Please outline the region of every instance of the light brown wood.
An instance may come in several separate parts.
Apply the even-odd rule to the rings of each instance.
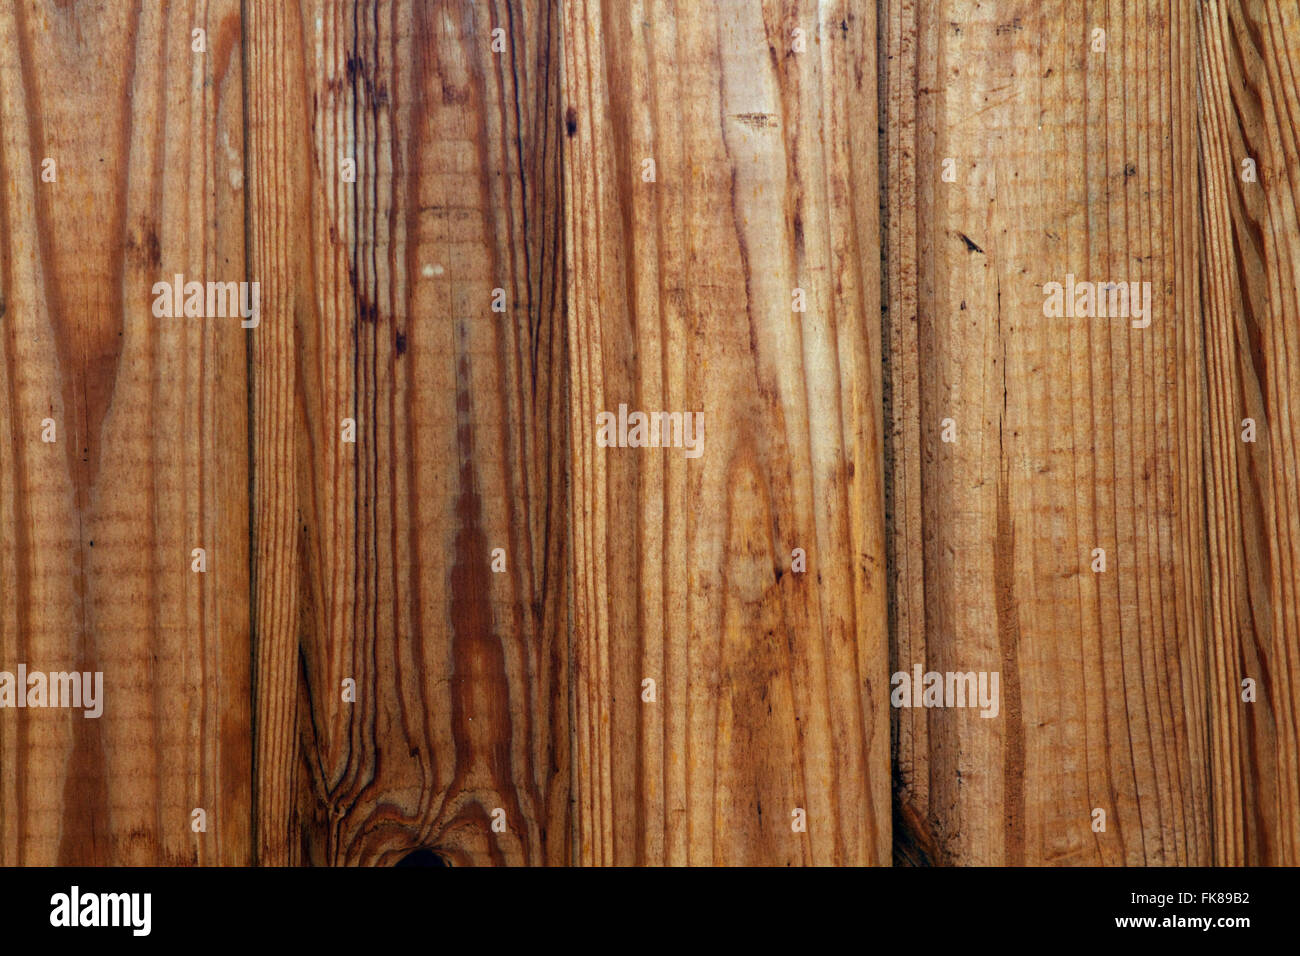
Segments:
[[[0,11],[0,582],[0,670],[103,672],[103,716],[64,709],[0,711],[0,864],[247,864],[251,861],[246,336],[239,318],[154,317],[152,285],[178,274],[200,281],[244,280],[243,101],[239,3],[211,0],[202,4],[106,4],[92,17],[75,5],[8,3]],[[194,548],[206,549],[206,573],[191,571]],[[192,29],[205,30],[206,53],[192,51]],[[194,809],[206,811],[206,831],[193,831]],[[52,418],[55,442],[42,440]]]
[[[970,864],[1205,864],[1212,859],[1205,493],[1202,460],[1206,408],[1200,308],[1195,4],[1158,3],[1087,9],[1037,4],[886,0],[883,13],[889,258],[890,512],[896,669],[1000,672],[1001,713],[988,720],[972,709],[899,709],[897,716],[900,845],[911,859]],[[1153,317],[1145,329],[1122,318],[1046,317],[1044,284],[1084,281],[1151,283]],[[1095,547],[1106,550],[1106,572],[1091,570]],[[1093,52],[1094,28],[1106,31],[1104,52]],[[1094,808],[1106,812],[1106,830],[1093,831]],[[953,160],[954,182],[943,181],[944,159]],[[943,441],[945,419],[955,428],[955,442]]]
[[[1019,0],[336,0],[131,4],[27,0],[0,6],[0,864],[391,864],[411,860],[466,864],[1300,864],[1300,55],[1297,0],[1042,4]],[[8,706],[6,680],[17,669],[104,672],[104,714]],[[890,707],[893,674],[997,673],[999,710]],[[155,314],[155,282],[258,282],[260,321]],[[1151,318],[1050,313],[1046,291],[1073,281],[1151,283]],[[682,447],[606,447],[603,416],[702,414],[701,455]]]
[[[1222,864],[1300,865],[1300,506],[1300,476],[1296,454],[1300,436],[1300,185],[1295,181],[1300,165],[1300,6],[1215,0],[1203,4],[1199,54],[1203,116],[1200,128],[1205,296],[1203,302],[1209,392],[1207,466],[1210,512],[1208,549],[1212,573],[1211,741],[1215,862]],[[1256,701],[1243,703],[1243,679],[1255,681]],[[1243,442],[1246,418],[1255,424],[1255,442]],[[1250,183],[1242,162],[1250,159],[1256,168]]]
[[[623,3],[577,0],[563,5],[567,256],[571,351],[575,860],[584,864],[863,864],[889,861],[887,694],[881,461],[874,17],[851,3]],[[698,458],[679,448],[598,447],[597,415],[622,405],[633,411],[703,413],[705,442]],[[807,552],[807,572],[793,571],[794,549]],[[803,289],[807,312],[793,312],[795,288]],[[806,814],[806,833],[794,830],[796,809]],[[795,29],[803,31],[804,51],[794,53]],[[655,702],[646,701],[646,679],[655,681]]]
[[[453,863],[544,863],[568,859],[568,777],[564,359],[559,248],[558,38],[554,8],[544,3],[303,3],[248,6],[252,274],[266,282],[267,319],[254,336],[258,761],[258,855],[266,863],[386,864],[424,847]],[[355,444],[343,442],[343,419],[355,420]],[[495,548],[504,549],[505,572],[492,572]],[[493,312],[494,289],[504,289],[505,313]],[[343,700],[343,680],[355,680],[355,703]],[[344,179],[344,159],[356,161],[355,183]]]

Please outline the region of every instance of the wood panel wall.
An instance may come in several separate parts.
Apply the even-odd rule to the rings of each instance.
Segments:
[[[1292,0],[1144,0],[1123,4],[1018,0],[311,0],[153,4],[28,0],[0,8],[0,670],[103,671],[105,712],[0,707],[0,864],[527,865],[1300,864],[1300,294],[1300,7]],[[892,676],[915,669],[999,673],[999,710],[891,707]],[[259,283],[259,318],[156,316],[154,283],[185,280]],[[702,415],[702,454],[675,447],[604,447],[599,416],[621,408]],[[1045,314],[1045,283],[1151,283],[1151,320]]]

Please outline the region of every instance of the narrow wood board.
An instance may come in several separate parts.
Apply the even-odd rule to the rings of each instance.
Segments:
[[[391,864],[422,848],[451,863],[542,863],[568,860],[568,766],[564,354],[559,226],[558,27],[554,7],[545,3],[304,2],[247,6],[252,274],[264,282],[268,316],[254,337],[254,432],[258,858],[262,863]],[[494,289],[503,289],[505,312],[493,312]],[[345,418],[355,422],[355,443],[344,441]],[[496,548],[504,551],[504,572],[492,571]],[[346,179],[344,160],[355,162],[355,182]]]
[[[1300,5],[1217,1],[1203,4],[1200,40],[1203,273],[1208,392],[1207,486],[1210,499],[1207,546],[1212,567],[1211,741],[1215,863],[1226,865],[1300,865],[1300,472],[1300,294]],[[1254,702],[1246,702],[1246,680],[1253,681]],[[1254,441],[1246,441],[1249,419],[1255,427]]]
[[[894,668],[901,672],[999,673],[1000,707],[995,717],[974,708],[899,707],[895,720],[899,857],[916,862],[979,864],[1204,864],[1212,859],[1205,489],[1201,471],[1206,405],[1200,309],[1196,43],[1196,4],[1062,5],[886,0],[883,15],[887,174],[889,459]],[[1151,283],[1151,320],[1045,315],[1045,286],[1077,281]],[[1105,550],[1105,572],[1092,570],[1098,548]]]
[[[890,833],[879,331],[874,12],[855,3],[631,3],[578,0],[563,5],[566,239],[571,363],[575,862],[586,864],[871,864],[889,860]],[[703,444],[695,458],[683,447],[600,447],[597,415],[621,411],[703,413]],[[795,549],[806,553],[806,571],[794,570]],[[793,311],[800,288],[807,311]]]
[[[233,282],[244,280],[243,103],[240,4],[232,0],[198,3],[124,5],[6,4],[0,12],[0,590],[0,670],[103,672],[103,716],[87,719],[79,709],[5,710],[0,721],[0,864],[248,864],[251,859],[251,775],[246,332],[240,318],[156,317],[153,284],[174,279]],[[206,572],[194,571],[194,548],[205,549]],[[204,52],[194,52],[193,30],[204,30]]]

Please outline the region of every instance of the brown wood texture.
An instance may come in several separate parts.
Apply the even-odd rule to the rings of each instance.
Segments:
[[[880,863],[889,857],[888,733],[878,308],[879,272],[874,117],[874,22],[847,3],[628,4],[590,1],[564,4],[566,235],[571,355],[575,820],[577,861],[586,864]],[[595,417],[622,404],[633,410],[703,412],[705,449],[696,459],[677,448],[598,448]],[[796,547],[807,554],[807,571],[792,570]],[[793,312],[795,288],[805,293],[807,312]],[[645,679],[656,681],[653,703],[641,691]],[[802,53],[793,48],[796,28],[807,38]],[[805,814],[806,831],[795,830],[795,811]]]
[[[1208,549],[1213,575],[1211,591],[1213,731],[1211,738],[1215,861],[1227,864],[1296,865],[1300,863],[1300,478],[1297,451],[1300,432],[1300,5],[1228,1],[1204,4],[1199,49],[1203,119],[1200,135],[1202,177],[1203,309],[1210,402],[1208,407],[1207,490],[1211,504]],[[1242,679],[1257,682],[1257,704],[1239,705]],[[1244,420],[1257,424],[1256,442],[1242,442]],[[1243,181],[1243,161],[1256,163],[1256,182]]]
[[[1300,864],[1300,4],[1293,0],[1140,0],[1123,4],[1018,0],[209,0],[205,3],[25,0],[0,6],[0,864],[527,865]],[[17,669],[104,672],[104,715],[6,704],[4,681]],[[894,675],[921,671],[998,673],[998,710],[890,706]],[[154,283],[257,282],[259,319],[156,314]],[[1045,284],[1150,282],[1150,321],[1049,312]],[[624,412],[702,415],[702,447],[607,447],[604,416]]]
[[[890,395],[888,488],[894,661],[897,669],[1001,670],[1003,715],[987,722],[971,711],[899,710],[896,725],[897,848],[911,862],[1006,864],[1296,864],[1296,624],[1295,335],[1296,11],[1294,5],[1145,3],[1114,7],[888,2],[882,8],[888,266],[886,371]],[[1070,276],[1099,282],[1150,281],[1151,323],[1143,329],[1122,318],[1045,316],[1043,286]],[[1262,424],[1259,444],[1241,442],[1241,420],[1251,414]],[[1258,155],[1260,183],[1241,183],[1241,158]],[[1261,685],[1256,702],[1242,701],[1243,676]],[[1093,572],[1093,548],[1106,549],[1107,569]],[[944,441],[943,420],[954,422],[956,441]],[[1104,832],[1092,826],[1097,808],[1107,813]],[[953,182],[940,174],[951,157]]]
[[[244,278],[243,99],[239,4],[229,0],[159,6],[7,4],[0,11],[0,524],[0,669],[103,672],[103,715],[89,720],[76,710],[5,709],[0,720],[0,864],[246,864],[251,862],[251,741],[246,337],[237,319],[154,319],[152,286],[175,275],[239,281]],[[190,51],[193,28],[206,30],[207,54]],[[206,550],[207,572],[191,571],[193,548]],[[204,833],[190,826],[196,807],[207,813]],[[46,419],[53,420],[53,442],[44,441]]]
[[[450,862],[533,864],[568,860],[568,762],[564,355],[561,297],[557,25],[555,8],[544,4],[306,3],[247,7],[252,275],[265,279],[269,330],[253,334],[257,638],[257,842],[259,859],[267,863],[384,864],[426,847]],[[343,419],[355,421],[355,443],[343,442]],[[493,289],[504,290],[505,312],[492,311]],[[495,548],[505,551],[505,572],[493,573]],[[355,182],[344,181],[343,160],[355,161]],[[355,680],[355,703],[343,700],[346,679]],[[503,30],[503,52],[492,51],[493,29]],[[501,833],[490,826],[497,810],[505,812]]]
[[[1096,24],[1108,33],[1105,53],[1092,53],[1089,24],[1061,5],[991,4],[972,12],[963,4],[889,4],[889,106],[907,117],[889,142],[890,356],[893,400],[891,512],[896,579],[897,669],[1000,671],[1001,715],[986,720],[973,710],[899,710],[898,761],[904,811],[940,859],[983,864],[1210,862],[1206,691],[1204,505],[1200,470],[1204,400],[1197,264],[1196,18],[1193,4],[1134,4]],[[1153,319],[1146,329],[1119,318],[1044,317],[1044,283],[1067,278],[1151,282]],[[1092,549],[1106,549],[1108,571],[1091,572]],[[1094,807],[1108,815],[1105,833],[1091,829]],[[955,426],[955,441],[943,441],[943,421]],[[956,181],[940,176],[951,157]]]

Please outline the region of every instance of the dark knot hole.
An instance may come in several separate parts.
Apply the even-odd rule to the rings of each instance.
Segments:
[[[396,863],[396,867],[449,867],[448,862],[440,855],[430,848],[419,848],[409,853]]]

